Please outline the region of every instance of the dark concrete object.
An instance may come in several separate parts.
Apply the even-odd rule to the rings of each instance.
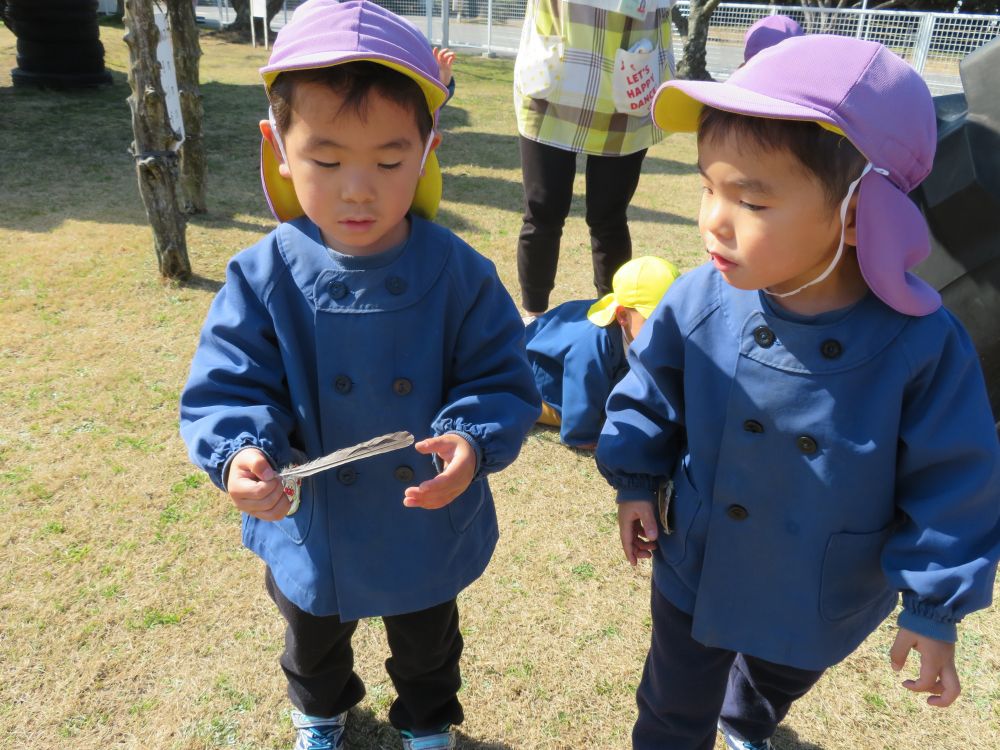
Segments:
[[[14,86],[27,86],[51,88],[76,88],[111,84],[111,76],[104,66],[104,49],[99,37],[97,18],[97,0],[6,0],[4,19],[17,38],[17,67],[11,72]]]
[[[945,305],[955,313],[968,330],[978,351],[986,380],[995,421],[1000,421],[1000,75],[1000,38],[965,57],[960,66],[964,94],[935,97],[938,126],[938,147],[932,171],[928,177],[911,195],[926,216],[932,238],[932,254],[914,271],[941,292]]]

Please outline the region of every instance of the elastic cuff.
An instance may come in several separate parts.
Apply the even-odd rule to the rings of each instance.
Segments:
[[[480,479],[480,469],[483,457],[482,450],[476,439],[469,433],[459,430],[447,430],[444,434],[455,434],[461,437],[471,446],[475,453],[476,459],[476,463],[474,477],[473,481]],[[435,465],[439,472],[442,470],[440,460],[435,453],[434,459]]]
[[[650,489],[636,488],[622,488],[617,491],[616,502],[618,503],[636,501],[647,501],[652,504],[656,502],[656,492]]]
[[[904,628],[920,635],[944,642],[953,643],[957,642],[957,627],[955,623],[944,623],[923,617],[908,609],[903,609],[897,619],[897,623],[900,628]]]
[[[227,458],[222,467],[220,475],[223,489],[227,492],[228,478],[229,471],[232,462],[239,453],[249,449],[254,449],[259,451],[264,454],[274,470],[278,471],[277,467],[274,460],[264,449],[256,445],[248,444],[241,447],[235,451]]]

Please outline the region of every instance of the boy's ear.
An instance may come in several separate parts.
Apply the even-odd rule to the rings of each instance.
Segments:
[[[845,227],[845,244],[853,247],[857,247],[857,219],[856,215],[858,199],[858,191],[855,191],[848,203],[844,221]]]
[[[615,311],[615,318],[619,325],[625,330],[629,330],[630,324],[628,309],[621,305],[619,305]]]
[[[277,136],[269,120],[264,119],[259,122],[259,128],[263,137],[269,144],[278,163],[278,169],[279,175],[286,179],[290,179],[290,172],[287,165],[284,160],[282,150],[279,146],[277,140]]]
[[[434,133],[433,139],[431,143],[430,151],[435,150],[440,144],[442,140],[442,135],[440,131],[435,130]]]

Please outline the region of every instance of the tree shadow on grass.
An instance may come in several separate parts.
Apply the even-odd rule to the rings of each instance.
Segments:
[[[444,169],[460,169],[465,165],[483,168],[515,170],[519,173],[521,168],[519,139],[517,135],[479,132],[479,131],[445,131],[440,149],[440,158]],[[445,128],[449,127],[449,118],[441,116]]]
[[[182,282],[179,282],[179,286],[188,289],[207,292],[214,295],[222,288],[223,282],[218,280],[205,277],[198,274],[194,274],[188,279]]]
[[[0,215],[0,228],[45,233],[71,221],[142,226],[149,224],[138,190],[134,160],[129,150],[133,139],[128,99],[131,94],[125,73],[111,70],[112,84],[95,89],[58,91],[27,88],[0,87],[0,124],[5,134],[0,193],[5,209]],[[237,217],[241,215],[259,216],[266,225],[271,219],[259,185],[259,121],[267,110],[262,87],[209,82],[201,85],[205,115],[203,124],[207,164],[208,213],[188,217],[189,224],[258,232],[262,227]]]
[[[696,164],[657,157],[648,156],[643,160],[642,171],[645,174],[663,174],[680,176],[693,175],[698,174],[698,168]]]
[[[385,721],[378,719],[370,709],[355,708],[350,711],[346,734],[346,746],[358,750],[396,750],[402,746],[397,730]],[[457,746],[462,750],[513,750],[512,746],[504,743],[478,740],[457,730]]]

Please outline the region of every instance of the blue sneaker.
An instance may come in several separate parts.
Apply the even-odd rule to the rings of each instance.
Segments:
[[[757,742],[753,742],[741,739],[729,731],[720,721],[718,725],[718,729],[723,735],[727,750],[774,750],[770,738]]]
[[[443,732],[436,734],[424,736],[414,736],[411,732],[405,731],[400,732],[403,745],[403,750],[455,750],[456,746],[456,739],[454,731],[449,727]]]
[[[344,734],[347,716],[347,711],[331,718],[324,718],[309,716],[296,711],[291,711],[292,723],[297,732],[296,742],[292,750],[341,750],[344,746]]]

